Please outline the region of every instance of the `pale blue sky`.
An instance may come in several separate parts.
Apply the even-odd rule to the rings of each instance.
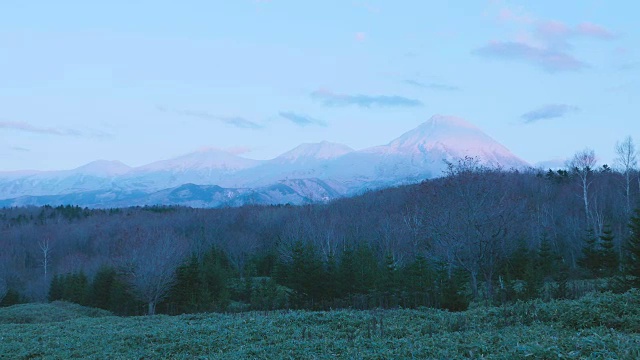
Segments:
[[[0,170],[72,168],[96,159],[119,160],[134,166],[181,155],[204,147],[223,148],[257,160],[271,158],[303,142],[335,141],[357,149],[383,144],[424,122],[434,114],[456,115],[474,123],[529,163],[565,157],[588,146],[594,148],[602,162],[612,163],[614,143],[630,134],[640,143],[640,48],[639,3],[635,1],[582,0],[578,1],[376,1],[232,0],[137,1],[3,0],[0,6]]]

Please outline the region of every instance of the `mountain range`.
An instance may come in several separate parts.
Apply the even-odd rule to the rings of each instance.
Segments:
[[[357,194],[367,190],[416,182],[441,175],[446,166],[445,160],[450,161],[467,156],[476,157],[482,164],[507,168],[521,168],[529,165],[475,126],[459,117],[436,115],[424,123],[387,144],[357,151],[345,145],[329,142],[303,144],[271,160],[252,160],[215,149],[207,149],[133,168],[118,161],[98,160],[72,170],[54,171],[24,171],[0,172],[0,206],[55,205],[67,204],[98,208],[152,205],[180,205],[198,207],[238,206],[245,204],[300,204],[320,202]]]

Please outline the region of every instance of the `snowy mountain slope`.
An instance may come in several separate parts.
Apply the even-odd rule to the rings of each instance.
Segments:
[[[432,160],[442,160],[441,156],[448,160],[469,156],[475,157],[482,163],[492,166],[501,166],[506,168],[527,166],[526,162],[513,155],[509,150],[472,124],[460,118],[450,116],[436,115],[415,129],[410,131],[388,144],[384,149],[388,153],[410,155],[414,158],[422,158]]]
[[[262,161],[247,159],[215,149],[204,150],[134,168],[112,161],[96,161],[72,170],[47,172],[0,172],[0,199],[15,199],[4,203],[25,204],[34,197],[57,195],[49,201],[61,198],[80,201],[73,204],[99,206],[101,202],[121,206],[147,204],[151,202],[197,206],[238,205],[244,203],[303,203],[324,201],[361,192],[365,190],[416,182],[441,175],[446,166],[444,160],[450,161],[467,156],[475,157],[483,164],[507,168],[527,167],[526,163],[475,126],[460,118],[436,115],[421,125],[386,144],[356,151],[345,145],[328,142],[301,145],[271,160]],[[210,186],[201,189],[192,186]]]
[[[130,167],[118,161],[97,160],[77,168],[69,170],[55,171],[40,171],[10,172],[0,173],[0,199],[31,195],[35,196],[44,195],[56,195],[112,188],[115,179],[131,171]]]
[[[367,188],[393,185],[402,182],[414,182],[423,179],[441,176],[446,167],[445,160],[450,161],[467,156],[476,157],[481,163],[491,166],[500,166],[506,169],[527,167],[527,163],[516,156],[503,146],[470,123],[456,117],[436,115],[416,128],[400,136],[386,145],[373,147],[350,153],[337,159],[326,172],[328,177],[356,187],[359,182]]]
[[[244,189],[224,188],[214,185],[205,185],[185,184],[177,187],[150,193],[146,193],[139,191],[122,191],[100,190],[59,195],[33,196],[25,196],[13,199],[6,199],[0,200],[0,207],[57,205],[76,204],[93,208],[112,208],[134,206],[148,206],[160,204],[167,205],[176,205],[196,207],[209,207],[238,206],[246,204],[266,205],[275,204],[287,204],[298,205],[329,201],[341,197],[342,193],[338,192],[329,185],[318,179],[298,179],[284,181],[264,187],[252,189]]]
[[[249,169],[262,163],[261,161],[243,158],[226,152],[214,149],[206,149],[170,159],[156,162],[136,168],[119,179],[121,186],[132,189],[145,189],[155,191],[174,187],[189,183],[208,185],[217,185],[227,187],[236,187],[236,183],[228,181],[232,175],[242,170]]]
[[[355,150],[345,145],[326,141],[318,143],[304,143],[270,161],[273,163],[286,164],[298,163],[297,164],[313,163],[320,161],[336,159]]]

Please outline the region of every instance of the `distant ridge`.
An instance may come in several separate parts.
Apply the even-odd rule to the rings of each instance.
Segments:
[[[475,157],[483,164],[505,168],[523,168],[529,165],[470,122],[454,116],[437,115],[386,144],[356,151],[346,145],[325,141],[317,143],[305,143],[270,160],[252,160],[217,149],[204,149],[177,157],[133,168],[118,161],[97,160],[72,170],[39,172],[35,171],[0,172],[0,206],[35,205],[53,203],[97,207],[164,204],[184,205],[201,207],[236,206],[247,203],[268,204],[298,204],[324,201],[359,193],[365,190],[410,183],[442,175],[446,162],[467,156]]]

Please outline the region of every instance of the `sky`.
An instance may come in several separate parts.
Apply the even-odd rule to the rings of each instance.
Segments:
[[[119,160],[133,167],[203,149],[220,149],[252,159],[270,159],[304,142],[333,141],[358,149],[385,144],[438,114],[463,117],[530,163],[567,158],[587,147],[594,149],[601,163],[613,163],[615,143],[630,135],[640,143],[640,53],[640,2],[629,0],[546,0],[528,1],[482,0],[449,1],[369,0],[113,0],[109,1],[61,0],[3,0],[0,9],[0,171],[71,169],[97,159]]]

